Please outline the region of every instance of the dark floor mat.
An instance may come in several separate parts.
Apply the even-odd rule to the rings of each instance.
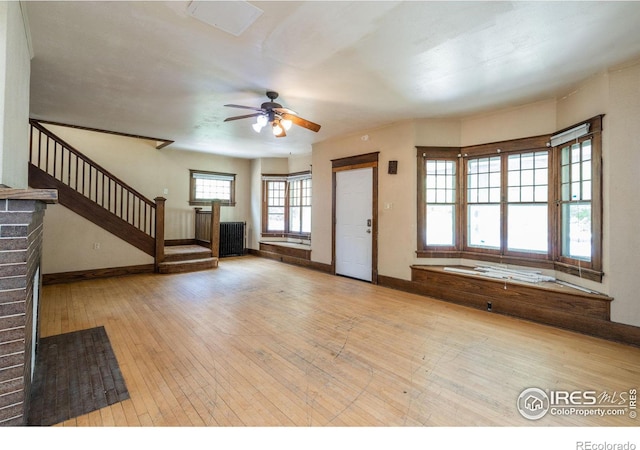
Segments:
[[[53,425],[91,412],[129,398],[129,394],[117,361],[104,327],[98,327],[90,329],[42,338],[39,345],[31,396],[28,424],[39,426]]]

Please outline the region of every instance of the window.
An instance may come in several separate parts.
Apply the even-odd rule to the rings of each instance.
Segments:
[[[190,196],[189,205],[208,206],[213,200],[220,200],[222,205],[235,206],[235,174],[231,174],[190,170]]]
[[[602,116],[597,116],[578,127],[553,135],[541,136],[462,148],[418,147],[418,257],[456,257],[550,268],[601,281],[601,228],[602,218],[600,158]],[[583,130],[576,139],[576,128]],[[564,143],[562,136],[571,141]]]
[[[301,179],[294,179],[289,181],[289,233],[310,234],[311,230],[311,178],[305,178]]]
[[[592,152],[591,139],[578,142],[562,147],[560,160],[561,186],[560,204],[561,210],[561,242],[562,256],[567,258],[584,261],[590,261],[592,254],[591,248],[592,234],[592,166],[591,162]]]
[[[430,247],[451,248],[455,246],[456,234],[456,220],[457,198],[456,160],[425,159],[426,177],[426,209],[425,213],[426,219],[426,245]]]
[[[285,214],[286,192],[286,181],[271,180],[266,182],[267,184],[267,217],[266,232],[270,233],[276,232],[285,233]]]
[[[501,157],[490,157],[488,158],[477,158],[467,160],[467,246],[472,247],[500,249],[501,245],[501,210],[500,206],[501,192]]]
[[[263,175],[263,226],[262,232],[263,236],[284,236],[308,238],[311,232],[311,209],[312,187],[311,176],[309,172],[289,175]]]
[[[547,254],[549,250],[548,238],[549,234],[548,207],[549,190],[548,150],[535,152],[508,155],[507,160],[507,251],[514,251]]]

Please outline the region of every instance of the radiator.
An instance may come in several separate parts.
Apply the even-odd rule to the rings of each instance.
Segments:
[[[245,222],[220,222],[220,237],[219,256],[222,257],[229,256],[244,255],[245,251]]]

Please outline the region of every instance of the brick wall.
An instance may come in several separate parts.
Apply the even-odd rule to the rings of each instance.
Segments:
[[[22,425],[26,423],[31,382],[31,356],[32,350],[34,278],[40,265],[43,222],[45,204],[36,200],[0,199],[0,426]]]

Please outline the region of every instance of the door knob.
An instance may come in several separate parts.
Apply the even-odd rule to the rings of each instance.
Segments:
[[[367,233],[371,233],[371,229],[367,229],[366,231]]]

